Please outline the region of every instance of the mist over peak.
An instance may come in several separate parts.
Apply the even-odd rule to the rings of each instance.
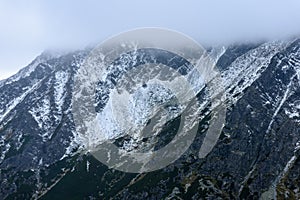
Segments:
[[[240,1],[236,0],[220,1],[199,1],[191,0],[179,2],[154,0],[150,2],[132,1],[120,2],[115,0],[109,1],[56,1],[44,2],[32,0],[24,2],[18,0],[13,2],[0,2],[0,25],[4,31],[0,31],[0,79],[7,77],[31,62],[34,57],[46,49],[81,49],[90,44],[98,43],[115,34],[139,27],[159,27],[172,29],[183,33],[191,37],[203,45],[228,45],[234,43],[256,42],[258,40],[275,40],[300,35],[300,28],[297,24],[300,20],[300,2],[296,0],[278,1],[262,1],[256,0]]]

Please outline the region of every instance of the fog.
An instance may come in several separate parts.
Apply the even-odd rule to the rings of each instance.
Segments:
[[[225,45],[238,42],[249,42],[264,39],[278,39],[300,35],[300,0],[286,0],[282,1],[270,0],[209,0],[205,1],[197,0],[173,1],[153,0],[149,1],[133,0],[122,1],[112,0],[101,1],[93,0],[78,1],[74,0],[67,1],[53,0],[49,1],[21,0],[4,1],[0,0],[0,80],[15,73],[21,68],[25,66],[39,54],[46,49],[78,49],[102,41],[108,37],[130,29],[141,27],[159,27],[173,29],[190,36],[201,44],[208,45]]]

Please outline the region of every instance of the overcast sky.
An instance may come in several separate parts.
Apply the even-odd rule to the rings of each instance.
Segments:
[[[251,41],[261,39],[274,39],[296,35],[300,35],[300,0],[208,0],[204,1],[198,0],[109,0],[102,1],[98,0],[72,0],[68,1],[58,0],[41,1],[33,0],[0,0],[0,79],[10,76],[26,65],[45,49],[74,48],[82,48],[89,44],[102,41],[112,35],[137,27],[163,27],[173,29],[189,35],[202,44],[221,44],[242,41]]]

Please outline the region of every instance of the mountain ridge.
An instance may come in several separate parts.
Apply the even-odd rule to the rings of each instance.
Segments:
[[[0,181],[0,198],[11,198],[15,197],[34,198],[38,197],[49,198],[53,197],[52,188],[61,191],[57,185],[65,180],[64,176],[84,170],[75,167],[84,165],[83,162],[91,162],[95,168],[100,168],[104,173],[99,176],[103,179],[96,186],[106,183],[105,190],[93,191],[88,196],[95,197],[101,194],[104,199],[113,198],[145,198],[192,197],[196,199],[202,197],[231,198],[238,199],[274,196],[279,197],[287,192],[291,196],[300,197],[296,189],[292,189],[291,182],[296,181],[300,174],[296,173],[300,166],[298,157],[299,127],[300,116],[298,115],[300,107],[299,101],[300,87],[300,39],[292,40],[271,42],[215,48],[207,52],[214,58],[225,86],[227,113],[226,123],[222,131],[221,136],[212,152],[204,159],[196,158],[194,150],[199,148],[206,130],[205,126],[200,127],[199,134],[189,151],[177,161],[161,171],[150,173],[136,179],[149,180],[156,175],[160,177],[156,181],[163,181],[162,185],[142,186],[137,190],[139,182],[130,175],[121,173],[125,180],[118,178],[120,173],[106,168],[92,159],[88,153],[84,152],[86,140],[76,133],[71,111],[72,101],[72,86],[76,72],[90,52],[87,49],[57,56],[42,54],[29,65],[10,78],[0,81]],[[102,178],[111,173],[112,178],[118,186],[118,192],[113,194],[113,187]],[[171,184],[170,188],[164,184],[171,181],[166,177],[171,177],[176,180],[180,180],[181,185]],[[28,185],[27,189],[23,191],[22,185]],[[55,167],[63,162],[65,166]],[[28,180],[21,177],[29,176]],[[87,197],[83,191],[82,197]],[[186,163],[185,168],[181,163]],[[161,176],[157,173],[166,174]],[[51,178],[46,174],[51,174]]]

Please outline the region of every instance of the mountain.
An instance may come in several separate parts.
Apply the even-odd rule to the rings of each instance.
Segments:
[[[94,158],[86,149],[86,139],[76,132],[72,111],[72,95],[75,76],[92,49],[83,50],[60,55],[46,52],[37,57],[33,62],[13,76],[0,82],[0,199],[142,199],[259,199],[285,199],[300,199],[300,161],[299,157],[300,137],[300,39],[268,42],[253,44],[238,44],[225,47],[216,47],[207,49],[221,74],[225,89],[226,121],[216,145],[208,155],[200,159],[198,154],[211,118],[211,109],[204,113],[195,139],[188,151],[175,162],[164,169],[147,173],[137,174],[121,172],[107,167]],[[113,138],[122,145],[125,138]],[[168,132],[173,130],[171,125]]]

